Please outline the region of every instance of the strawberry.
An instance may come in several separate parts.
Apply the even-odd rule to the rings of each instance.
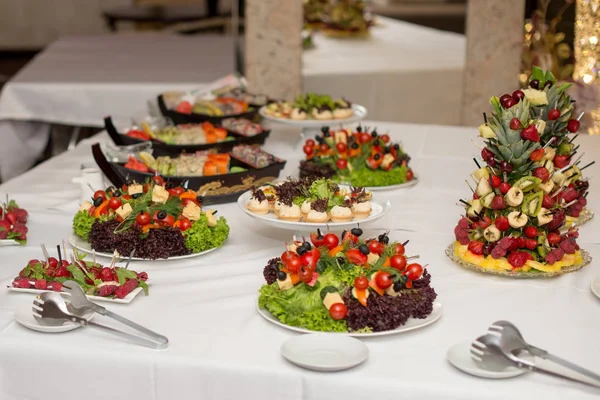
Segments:
[[[533,170],[533,176],[538,178],[542,180],[542,182],[547,182],[550,176],[550,174],[547,168],[543,167],[538,167]]]
[[[525,247],[530,250],[532,250],[536,249],[537,245],[537,240],[535,239],[530,238],[525,240]]]
[[[468,250],[472,253],[476,255],[482,255],[483,253],[483,247],[484,243],[480,241],[471,241],[468,246]]]
[[[107,267],[104,267],[100,272],[100,279],[105,282],[114,280],[113,279],[113,275],[111,269]]]
[[[543,197],[542,206],[547,209],[553,208],[555,204],[555,199],[548,194],[545,194]]]
[[[58,292],[62,291],[62,284],[59,282],[53,281],[55,282],[49,282],[48,285],[48,289]]]
[[[502,182],[499,186],[499,189],[502,194],[505,194],[510,190],[511,186],[511,185],[506,182]]]
[[[469,223],[468,219],[467,219],[463,217],[458,223],[458,227],[462,229],[468,229],[469,227]]]
[[[535,125],[530,125],[526,127],[521,131],[521,138],[524,140],[529,140],[535,142],[540,142],[540,137],[538,133],[537,129]]]
[[[58,264],[58,260],[56,258],[52,257],[51,256],[48,260],[48,263],[49,267],[54,268],[56,268]]]
[[[552,246],[556,245],[556,244],[560,243],[561,239],[560,235],[556,233],[552,232],[550,232],[547,237],[548,243]]]
[[[513,130],[517,130],[521,127],[521,123],[519,119],[515,117],[510,120],[510,128]]]
[[[476,227],[483,229],[485,229],[491,225],[492,221],[490,217],[484,215],[477,223],[476,221]]]
[[[34,285],[36,289],[41,290],[46,290],[47,288],[47,281],[44,279],[39,279],[41,280],[37,280]]]
[[[17,222],[22,223],[26,223],[28,218],[28,214],[26,210],[22,209],[15,209],[14,211],[16,218]]]
[[[496,228],[500,230],[501,231],[505,231],[509,229],[510,227],[510,225],[507,217],[501,215],[496,218],[495,223]]]
[[[513,268],[519,268],[523,266],[527,261],[529,254],[525,252],[515,251],[514,251],[509,254],[507,258],[509,263],[510,263]]]
[[[104,285],[106,286],[101,286],[98,290],[98,296],[105,297],[113,295],[116,291],[118,287],[119,286],[113,285]]]
[[[11,225],[15,224],[18,221],[14,212],[7,212],[4,217],[7,222]]]
[[[30,282],[28,278],[20,278],[14,280],[12,286],[18,288],[30,288]]]
[[[570,164],[570,159],[569,155],[556,155],[553,161],[555,168],[560,169],[565,167]]]
[[[11,225],[7,220],[1,219],[0,220],[0,231],[4,231],[9,232],[11,231]]]
[[[568,203],[569,203],[574,200],[578,197],[578,192],[574,188],[570,188],[570,187],[566,189],[565,189],[562,194],[563,199]]]
[[[553,120],[559,119],[561,114],[560,111],[557,109],[551,109],[548,114],[548,120],[552,121]]]
[[[536,227],[532,226],[528,226],[524,231],[525,236],[526,236],[529,238],[536,238],[538,235],[538,230]]]
[[[497,188],[501,185],[502,181],[501,178],[495,175],[492,175],[491,178],[491,183],[493,187],[493,188]]]
[[[544,154],[544,149],[542,149],[540,148],[533,151],[529,157],[531,161],[535,162],[539,161],[543,158]]]
[[[60,266],[61,267],[57,267],[54,272],[54,277],[58,277],[56,278],[63,277],[70,277],[70,272],[68,271],[66,267]]]
[[[491,208],[495,210],[501,210],[506,208],[506,206],[507,206],[503,196],[497,195],[493,198],[493,199],[491,203]]]

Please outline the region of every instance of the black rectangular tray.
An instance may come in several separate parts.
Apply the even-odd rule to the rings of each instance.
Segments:
[[[189,114],[184,114],[168,108],[164,101],[163,95],[162,94],[157,97],[158,105],[162,115],[171,119],[175,124],[198,123],[208,121],[214,124],[219,124],[223,119],[232,118],[246,118],[252,120],[258,115],[258,108],[249,106],[249,110],[243,113],[229,115],[221,117],[211,116],[204,114],[193,113]]]

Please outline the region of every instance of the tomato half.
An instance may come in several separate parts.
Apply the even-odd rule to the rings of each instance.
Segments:
[[[346,256],[350,263],[357,265],[362,265],[366,264],[367,260],[367,256],[363,254],[357,249],[353,248],[346,251]]]

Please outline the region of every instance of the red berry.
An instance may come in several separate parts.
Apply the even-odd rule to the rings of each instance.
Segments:
[[[525,229],[524,234],[529,238],[536,238],[538,235],[538,230],[536,227],[532,226],[529,226]]]
[[[58,292],[62,291],[62,284],[59,282],[52,282],[48,283],[48,288],[54,291]]]
[[[505,216],[498,216],[495,221],[495,226],[501,231],[505,231],[509,229],[510,227],[509,221],[507,217]]]
[[[343,170],[347,168],[348,163],[346,159],[339,159],[336,161],[336,165],[338,169]]]
[[[19,288],[23,288],[23,289],[31,287],[30,286],[30,282],[28,278],[20,278],[13,281],[13,287]]]
[[[56,258],[52,257],[51,256],[48,260],[49,267],[52,268],[56,268],[58,264],[58,260]]]
[[[533,151],[530,156],[530,160],[535,162],[539,161],[543,158],[544,154],[544,149],[540,148]]]
[[[493,175],[492,174],[491,181],[493,188],[497,188],[501,185],[502,181],[500,177]]]
[[[520,90],[517,90],[513,92],[512,95],[513,100],[518,103],[521,100],[525,97],[524,92]]]
[[[550,176],[550,174],[547,168],[543,167],[538,167],[533,170],[533,176],[538,178],[542,180],[542,182],[547,182]]]
[[[28,265],[33,267],[34,266],[41,262],[40,261],[36,259],[33,259],[28,262]]]
[[[493,199],[491,203],[491,208],[495,210],[500,210],[505,209],[507,205],[506,204],[504,197],[499,195],[496,195]]]
[[[529,82],[529,87],[534,89],[538,89],[539,87],[540,81],[536,79],[534,79]]]
[[[556,245],[556,244],[560,243],[561,239],[559,234],[552,232],[550,232],[547,237],[548,243],[552,246]]]
[[[539,134],[535,125],[530,125],[526,127],[521,131],[521,138],[524,140],[529,140],[535,142],[540,142],[540,138]]]
[[[503,107],[507,109],[510,108],[516,104],[518,103],[511,97],[510,96],[502,105]]]
[[[505,160],[500,163],[500,168],[501,172],[511,173],[513,171],[514,167],[512,164]]]
[[[505,194],[510,190],[511,186],[511,185],[506,182],[502,182],[499,186],[499,189],[502,194]]]
[[[580,127],[580,123],[579,121],[574,119],[570,119],[567,124],[567,130],[572,133],[576,133],[579,129]]]
[[[555,167],[559,169],[563,168],[570,164],[570,159],[569,155],[556,155],[553,161]]]
[[[490,217],[484,215],[480,220],[475,223],[476,226],[482,229],[485,229],[491,225],[492,221]]]
[[[555,120],[559,118],[560,118],[561,114],[559,110],[557,109],[551,109],[548,114],[548,120]]]
[[[41,280],[37,280],[34,285],[36,289],[41,290],[46,290],[47,288],[47,281],[44,279],[39,279]]]
[[[480,241],[471,241],[468,246],[468,250],[474,254],[477,255],[482,255],[483,253],[483,247],[484,243]]]
[[[107,267],[103,267],[100,273],[100,279],[105,282],[108,281],[112,281],[113,279],[113,275],[111,269]]]
[[[61,266],[59,267],[57,267],[54,273],[54,277],[70,277],[70,273],[69,272],[65,267]]]
[[[532,238],[528,239],[526,239],[525,243],[525,247],[530,250],[532,250],[536,249],[537,245],[537,240]]]
[[[549,194],[545,194],[543,197],[542,206],[543,207],[547,209],[554,207],[555,203],[555,199],[551,196]]]
[[[519,119],[519,118],[514,117],[516,118],[512,118],[510,122],[510,128],[513,130],[517,130],[521,127],[521,123]]]
[[[522,267],[526,263],[528,258],[526,252],[516,251],[514,251],[509,254],[507,258],[509,263],[514,267],[512,268],[517,268]]]

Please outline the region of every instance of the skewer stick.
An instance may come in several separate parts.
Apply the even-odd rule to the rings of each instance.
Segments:
[[[556,197],[558,194],[564,190],[564,187],[561,187],[561,188],[557,190],[554,194],[551,195],[552,198]]]
[[[581,158],[585,155],[585,152],[583,152],[583,154],[582,152],[576,160],[575,160],[574,164],[576,165],[580,162]]]
[[[420,256],[418,255],[413,255],[415,256],[406,257],[406,259],[407,261],[420,258]]]
[[[94,248],[92,251],[93,262],[95,266],[97,264],[96,259],[96,254]]]
[[[573,142],[578,136],[576,133],[568,142],[569,144]]]
[[[47,264],[49,263],[49,255],[46,248],[44,244],[41,244],[42,253],[43,253],[45,259]]]
[[[578,202],[578,200],[576,199],[564,205],[563,207],[566,208]]]
[[[57,251],[59,260],[59,265],[62,265],[62,259],[61,250],[61,246],[59,245],[55,246],[57,247]]]
[[[133,249],[124,268],[127,269],[128,269],[128,267],[135,253],[135,249]]]
[[[478,149],[483,150],[484,147],[478,143],[474,140],[471,140],[471,141]]]
[[[593,165],[594,163],[595,165],[595,161],[592,161],[592,162],[588,164],[583,167],[580,168],[580,170],[583,170]]]
[[[575,118],[578,120],[576,121],[580,121],[580,120],[583,116],[585,113],[586,112],[581,112],[582,113],[578,116],[580,117]]]
[[[407,240],[401,244],[404,246],[406,246],[409,242],[411,240]]]
[[[95,192],[96,191],[92,185],[88,182],[86,183],[88,187],[89,187],[92,192]]]
[[[541,148],[544,149],[548,146],[554,141],[555,137],[553,137]]]
[[[63,248],[63,255],[64,259],[67,259],[67,249],[66,242],[63,238],[62,244]]]
[[[474,190],[471,186],[468,180],[465,180],[465,182],[473,193],[475,192]]]
[[[484,121],[487,125],[488,122],[486,113],[484,112],[483,115]]]
[[[466,201],[462,199],[459,199],[459,201],[465,205],[470,207],[472,205],[470,204]]]
[[[478,161],[477,161],[475,157],[474,156],[473,160],[479,169],[480,167],[481,169],[481,166]]]

